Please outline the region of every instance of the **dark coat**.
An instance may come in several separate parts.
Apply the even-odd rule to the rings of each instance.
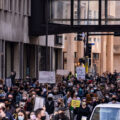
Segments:
[[[81,105],[76,111],[77,115],[77,120],[81,120],[82,116],[88,117],[87,118],[87,120],[89,120],[91,113],[89,107],[84,108],[83,109]]]
[[[45,105],[46,109],[46,111],[47,111],[49,115],[54,113],[54,101],[46,101]]]

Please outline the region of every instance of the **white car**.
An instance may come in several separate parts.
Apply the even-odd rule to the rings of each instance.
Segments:
[[[97,105],[93,111],[91,116],[90,119],[91,120],[120,120],[120,104],[99,104],[101,105]]]

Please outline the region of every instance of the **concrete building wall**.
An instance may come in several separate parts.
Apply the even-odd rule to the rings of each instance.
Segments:
[[[117,72],[120,72],[120,54],[114,54],[114,62],[113,67],[114,65],[114,70],[117,70]]]

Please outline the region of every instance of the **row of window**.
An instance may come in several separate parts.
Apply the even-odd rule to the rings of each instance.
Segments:
[[[89,38],[89,42],[100,42],[100,38]]]
[[[13,12],[24,15],[28,15],[28,17],[31,13],[31,0],[0,0],[0,9],[7,11]]]

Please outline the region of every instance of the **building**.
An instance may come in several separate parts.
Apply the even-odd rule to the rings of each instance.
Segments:
[[[54,70],[59,69],[63,67],[62,62],[62,49],[63,45],[62,38],[58,37],[55,35],[48,36],[47,55],[47,59],[46,56],[46,38],[47,37],[38,35],[39,36],[34,36],[29,35],[29,23],[30,25],[29,19],[31,16],[31,0],[0,0],[0,78],[4,78],[4,79],[10,76],[11,72],[12,71],[16,71],[16,79],[24,79],[27,75],[33,78],[39,78],[39,71],[44,70]],[[47,61],[47,62],[44,61],[48,60]]]
[[[28,34],[28,18],[31,14],[31,9],[30,4],[31,6],[31,1],[29,0],[0,0],[0,54],[0,78],[5,78],[10,76],[11,72],[12,71],[16,71],[17,75],[15,76],[18,78],[23,78],[23,70],[25,65],[26,67],[26,63],[24,66],[23,63],[24,49],[25,46],[23,45],[30,42]]]

